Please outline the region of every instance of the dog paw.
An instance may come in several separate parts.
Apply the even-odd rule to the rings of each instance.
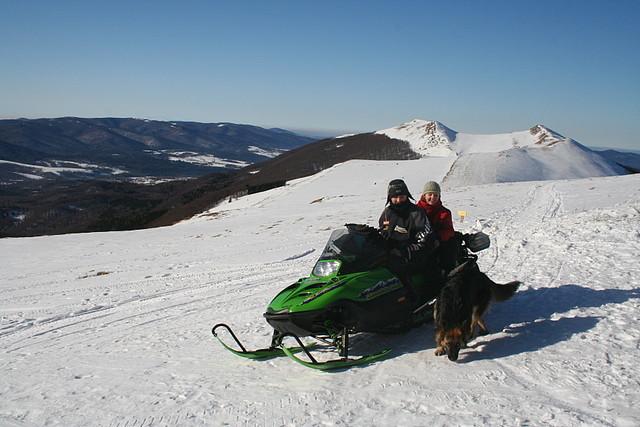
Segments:
[[[437,356],[441,356],[446,354],[446,351],[441,347],[437,347],[434,353]]]

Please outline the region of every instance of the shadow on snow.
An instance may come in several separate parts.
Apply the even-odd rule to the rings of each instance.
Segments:
[[[485,317],[490,331],[503,331],[507,336],[492,337],[492,333],[470,344],[469,348],[461,352],[459,363],[467,363],[479,360],[494,359],[535,351],[560,342],[568,340],[573,336],[590,330],[601,320],[603,316],[566,316],[552,321],[551,316],[560,315],[574,309],[601,307],[610,304],[621,304],[631,299],[640,298],[640,289],[607,289],[597,290],[574,284],[568,284],[561,287],[530,289],[519,292],[509,301],[501,303],[493,303]],[[363,334],[353,341],[355,353],[365,353],[375,348],[390,347],[394,350],[390,358],[435,348],[433,325],[429,324],[398,335]]]

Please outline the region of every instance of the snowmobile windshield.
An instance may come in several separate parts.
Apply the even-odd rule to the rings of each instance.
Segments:
[[[354,272],[366,270],[379,263],[385,256],[385,251],[383,246],[379,241],[376,234],[354,232],[347,229],[342,229],[333,231],[321,255],[320,260],[341,260],[340,274],[344,274]]]

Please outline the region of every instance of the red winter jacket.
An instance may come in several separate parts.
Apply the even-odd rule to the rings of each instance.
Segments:
[[[442,205],[440,200],[434,205],[429,205],[426,201],[421,198],[418,202],[417,205],[423,209],[426,213],[432,228],[437,234],[440,241],[447,241],[454,236],[454,231],[453,227],[451,211]]]

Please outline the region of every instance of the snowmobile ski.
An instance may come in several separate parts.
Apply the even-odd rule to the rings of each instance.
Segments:
[[[282,347],[283,352],[291,359],[300,364],[307,367],[324,371],[338,370],[356,366],[361,366],[383,359],[391,352],[390,347],[379,352],[362,356],[357,358],[349,358],[346,351],[343,358],[324,361],[319,361],[314,358],[308,350],[308,347],[303,344],[298,336],[290,333],[286,333],[281,338],[291,337],[296,340],[299,346],[293,348],[300,349],[306,354],[309,359],[309,361],[301,359],[292,352],[290,348]]]
[[[355,359],[347,358],[337,359],[320,362],[314,359],[313,361],[306,361],[298,357],[288,348],[283,348],[283,352],[290,358],[300,364],[310,368],[326,371],[334,370],[338,370],[350,367],[368,364],[385,358],[392,349],[385,349],[377,353],[366,355]]]
[[[221,323],[216,325],[212,328],[212,335],[217,338],[224,348],[233,353],[241,357],[256,360],[266,360],[277,357],[288,356],[283,347],[274,346],[255,350],[246,350],[229,326],[225,324]],[[223,328],[227,330],[240,348],[240,350],[234,349],[223,341],[215,331],[219,328]],[[286,349],[290,354],[294,354],[303,351],[303,349],[299,347],[291,347]],[[309,348],[313,348],[314,344],[306,347]]]

